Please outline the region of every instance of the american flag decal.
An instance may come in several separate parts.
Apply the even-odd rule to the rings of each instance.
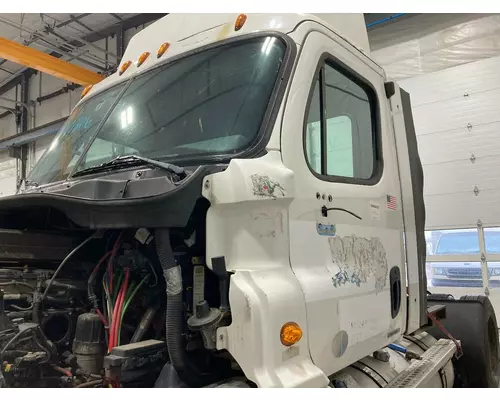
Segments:
[[[387,195],[387,208],[391,209],[392,210],[396,210],[397,206],[396,205],[396,198],[394,196],[388,195]]]

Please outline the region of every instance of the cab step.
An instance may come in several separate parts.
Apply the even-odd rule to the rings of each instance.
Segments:
[[[452,359],[457,350],[455,343],[451,340],[447,339],[439,339],[434,345],[424,352],[419,360],[412,360],[409,366],[402,372],[385,386],[387,388],[424,388],[429,383],[430,379]]]

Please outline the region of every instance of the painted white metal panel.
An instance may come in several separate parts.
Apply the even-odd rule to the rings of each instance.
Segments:
[[[337,32],[347,39],[359,48],[363,50],[366,54],[370,54],[370,48],[364,15],[360,13],[322,13],[318,14],[313,14],[325,22]]]

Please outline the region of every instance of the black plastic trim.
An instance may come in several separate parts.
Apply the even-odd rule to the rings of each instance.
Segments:
[[[423,195],[424,181],[423,169],[419,154],[414,123],[412,113],[410,95],[402,89],[400,89],[401,102],[405,127],[405,131],[408,147],[408,154],[410,166],[410,172],[412,184],[415,222],[417,246],[419,285],[420,309],[420,326],[426,325],[428,320],[427,313],[427,288],[426,263],[426,254],[425,227],[426,215],[425,204]]]
[[[203,179],[208,175],[224,170],[227,166],[221,165],[215,166],[210,165],[199,167],[187,178],[177,185],[162,193],[138,198],[130,198],[110,197],[98,200],[91,198],[75,197],[75,187],[71,187],[51,193],[29,193],[0,198],[0,227],[8,227],[11,220],[21,220],[27,211],[56,209],[63,213],[72,221],[80,227],[95,229],[139,228],[146,226],[150,228],[159,228],[163,227],[180,228],[185,227],[200,198],[203,185]],[[80,185],[89,185],[80,191],[91,193],[96,189],[96,180],[81,181]],[[157,180],[151,180],[151,184],[158,185]]]

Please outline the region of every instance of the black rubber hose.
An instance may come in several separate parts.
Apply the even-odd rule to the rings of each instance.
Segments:
[[[97,232],[89,237],[83,241],[77,246],[65,257],[56,270],[46,285],[45,291],[40,295],[37,284],[37,289],[34,294],[33,305],[32,318],[34,322],[39,323],[40,319],[39,317],[40,309],[42,304],[57,276],[61,270],[71,257],[90,241],[98,237]]]
[[[181,269],[177,264],[174,257],[170,241],[170,233],[168,229],[158,229],[156,232],[156,247],[158,256],[162,267],[166,285],[166,338],[169,357],[172,365],[181,379],[188,385],[192,387],[201,387],[211,382],[211,375],[200,372],[187,356],[185,349],[183,333],[184,320],[183,305],[183,289]]]

